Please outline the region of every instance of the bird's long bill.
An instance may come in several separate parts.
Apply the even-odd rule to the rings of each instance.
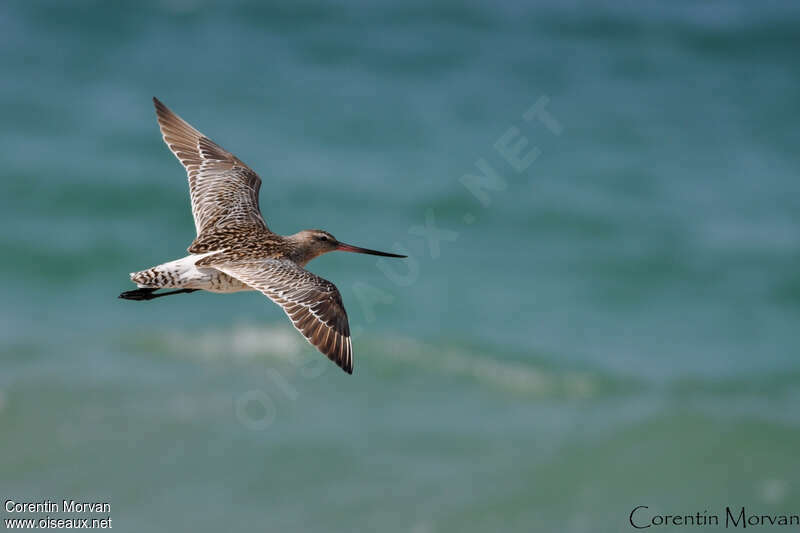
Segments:
[[[358,253],[367,254],[386,257],[401,258],[405,258],[408,256],[389,253],[368,249],[358,247],[342,243],[338,243],[337,250],[342,251]]]

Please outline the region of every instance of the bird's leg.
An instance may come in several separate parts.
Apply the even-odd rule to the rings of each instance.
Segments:
[[[120,294],[119,298],[123,299],[136,300],[148,300],[154,298],[153,292],[157,289],[153,288],[139,288],[139,289],[127,291]]]
[[[124,292],[118,296],[119,298],[132,300],[143,301],[165,296],[184,293],[190,293],[200,289],[183,289],[156,294],[153,292],[159,289],[155,288],[140,288],[138,289]]]

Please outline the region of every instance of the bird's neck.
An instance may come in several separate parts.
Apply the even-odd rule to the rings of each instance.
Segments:
[[[305,266],[308,262],[324,253],[314,248],[314,246],[306,240],[302,238],[300,234],[295,234],[293,235],[285,236],[284,239],[287,245],[286,257],[301,266]]]

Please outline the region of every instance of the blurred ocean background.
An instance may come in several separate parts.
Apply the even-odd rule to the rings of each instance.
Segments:
[[[630,529],[628,514],[638,504],[667,514],[722,513],[727,504],[759,513],[800,512],[800,127],[800,5],[795,2],[416,2],[302,2],[273,6],[257,1],[172,0],[130,3],[5,0],[0,5],[0,269],[0,497],[18,501],[71,499],[109,501],[115,531],[617,532]],[[331,253],[308,267],[340,287],[354,331],[355,375],[347,376],[306,343],[275,305],[256,293],[185,295],[142,303],[116,299],[131,286],[127,273],[183,256],[194,235],[184,171],[160,139],[150,98],[155,95],[203,132],[246,162],[262,176],[261,207],[271,228],[281,234],[322,227],[346,243],[410,253],[407,262]],[[508,183],[484,208],[458,180],[483,157]],[[542,152],[529,169],[517,174],[493,145],[512,126]],[[521,116],[543,97],[562,134]],[[446,238],[432,248],[420,231],[430,214]]]

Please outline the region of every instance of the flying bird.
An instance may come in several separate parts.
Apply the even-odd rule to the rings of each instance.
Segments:
[[[250,167],[211,140],[154,98],[158,123],[165,143],[185,168],[188,176],[191,207],[197,235],[188,249],[189,256],[129,274],[138,289],[124,292],[118,297],[131,300],[149,300],[164,296],[204,290],[219,293],[258,290],[284,309],[292,323],[316,348],[349,374],[353,372],[353,357],[348,318],[339,292],[334,284],[306,270],[304,265],[320,255],[337,250],[388,257],[402,258],[406,256],[362,248],[340,242],[324,230],[304,230],[292,235],[283,236],[270,231],[259,209],[260,178]],[[161,289],[177,289],[167,292],[155,292]]]

